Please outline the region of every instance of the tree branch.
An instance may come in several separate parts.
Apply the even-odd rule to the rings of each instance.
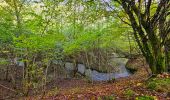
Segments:
[[[170,0],[160,0],[160,3],[159,3],[155,13],[152,18],[151,21],[152,24],[153,22],[153,26],[156,24],[158,19],[159,19],[162,8],[163,8],[167,3],[169,8],[169,3],[168,5],[169,1]]]
[[[108,2],[107,2],[104,0],[102,1],[112,10],[116,12],[118,13],[116,13],[115,13],[118,18],[123,22],[128,25],[131,26],[131,24],[123,20],[123,18],[120,18],[122,17],[118,15],[120,14],[116,14],[119,13],[109,5]],[[121,2],[117,0],[116,0],[119,4]]]

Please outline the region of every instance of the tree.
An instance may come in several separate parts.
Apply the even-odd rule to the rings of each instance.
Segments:
[[[137,43],[142,53],[145,58],[151,69],[153,74],[155,74],[162,73],[167,71],[167,67],[165,59],[167,55],[166,56],[165,49],[165,43],[169,40],[170,26],[170,17],[167,16],[170,14],[169,10],[170,6],[170,1],[168,0],[115,0],[116,2],[120,4],[122,8],[127,15],[129,19],[128,19],[131,24],[128,25],[131,25],[133,29],[133,33]]]
[[[16,23],[16,31],[15,35],[18,36],[22,34],[22,13],[21,15],[23,8],[23,4],[24,4],[26,0],[3,0],[3,2],[5,2],[8,6],[10,8],[4,9],[8,11],[13,15],[14,15]]]

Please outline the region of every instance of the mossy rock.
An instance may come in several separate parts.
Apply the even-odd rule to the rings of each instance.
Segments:
[[[137,71],[138,69],[138,65],[137,67],[135,60],[137,59],[129,59],[126,65],[125,66],[129,71],[133,73]]]
[[[146,65],[146,62],[145,62],[143,57],[139,56],[138,58],[129,59],[125,66],[127,70],[128,69],[131,73],[133,73],[140,69],[141,67]]]

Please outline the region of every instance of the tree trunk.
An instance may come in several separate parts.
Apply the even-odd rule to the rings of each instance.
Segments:
[[[165,41],[168,34],[168,28],[165,27],[166,20],[167,14],[165,13],[169,11],[166,10],[170,7],[169,5],[170,5],[168,0],[161,0],[158,4],[157,9],[154,14],[151,18],[150,9],[152,3],[155,3],[150,0],[148,2],[144,1],[142,2],[139,0],[140,1],[128,0],[116,0],[123,8],[126,14],[128,15],[129,19],[130,22],[134,32],[134,36],[138,45],[150,68],[153,74],[159,74],[167,71],[166,62],[166,58],[169,59],[169,56],[166,57],[167,53],[166,55],[164,48],[165,46],[164,41]],[[142,6],[141,4],[146,2],[146,6]],[[146,8],[145,9],[144,13],[141,8],[142,7]],[[162,17],[164,18],[160,18],[160,16]],[[168,59],[167,62],[169,61]]]
[[[142,45],[147,45],[147,47],[149,47],[149,49],[145,48],[143,49],[146,54],[143,53],[143,56],[144,54],[146,60],[150,67],[152,72],[152,74],[160,74],[167,71],[166,65],[165,62],[165,53],[163,49],[163,47],[157,46],[154,45],[159,45],[159,42],[157,42],[154,40],[152,40],[156,43],[152,44],[150,45],[152,46],[148,46],[147,44],[142,43],[144,44]],[[142,46],[144,47],[146,46]]]
[[[164,52],[159,51],[157,56],[156,56],[154,60],[156,69],[156,72],[153,74],[160,74],[164,72],[166,72],[165,60],[165,56]]]
[[[170,73],[170,40],[167,40],[165,44],[165,51],[166,63],[167,69]]]

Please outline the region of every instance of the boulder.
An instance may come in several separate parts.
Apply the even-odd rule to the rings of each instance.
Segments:
[[[67,71],[71,71],[75,70],[75,67],[73,63],[67,62],[65,64],[65,68]]]
[[[85,65],[81,64],[78,64],[78,72],[81,72],[79,73],[84,74],[85,72]]]
[[[143,66],[149,69],[147,70],[150,71],[150,69],[148,65],[144,59],[144,58],[140,56],[136,58],[129,59],[125,66],[127,70],[128,69],[131,73],[133,73],[142,68],[141,66]]]
[[[92,70],[90,69],[86,69],[85,71],[85,75],[89,77],[93,76],[92,75]]]
[[[65,65],[66,76],[67,78],[71,78],[74,77],[74,73],[75,69],[74,63],[66,62]]]

